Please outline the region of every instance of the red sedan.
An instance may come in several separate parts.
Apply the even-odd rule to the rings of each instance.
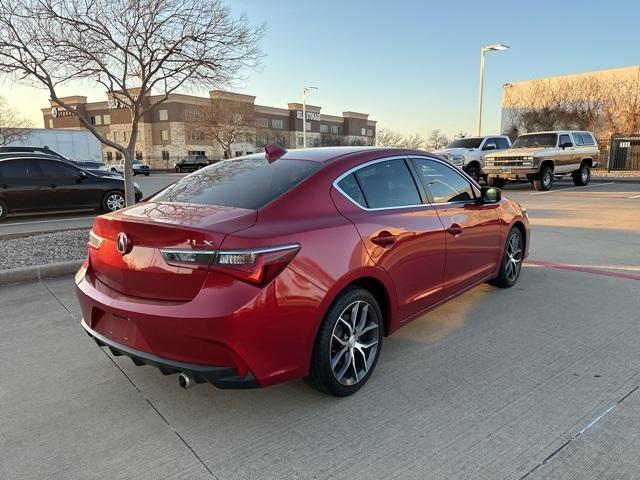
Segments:
[[[83,314],[82,326],[95,341],[117,355],[128,355],[136,365],[155,365],[164,374],[178,374],[181,387],[207,382],[222,388],[260,387],[304,377],[315,389],[338,396],[353,394],[369,379],[377,363],[383,338],[431,308],[485,281],[504,288],[516,284],[529,244],[528,218],[520,204],[502,197],[499,189],[480,186],[441,158],[420,151],[377,148],[327,148],[287,151],[269,146],[266,153],[219,162],[183,178],[146,202],[96,218],[90,236],[88,258],[76,277],[77,291]]]

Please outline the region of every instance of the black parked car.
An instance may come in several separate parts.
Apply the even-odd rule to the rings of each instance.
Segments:
[[[193,171],[198,170],[213,163],[206,156],[196,155],[190,155],[185,157],[179,162],[175,164],[175,171],[178,173]]]
[[[0,147],[0,155],[22,154],[43,155],[51,156],[55,158],[69,162],[83,169],[96,173],[109,170],[108,166],[103,161],[87,160],[82,160],[70,159],[48,147],[30,146],[19,146],[12,145]]]
[[[0,155],[0,221],[9,213],[72,209],[98,209],[108,211],[115,211],[125,206],[124,183],[122,177],[111,175],[100,175],[81,169],[65,161],[43,155],[9,157],[5,155]],[[136,184],[135,198],[137,202],[142,199],[142,192]]]

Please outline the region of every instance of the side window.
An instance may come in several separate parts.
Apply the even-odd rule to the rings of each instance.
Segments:
[[[591,133],[587,132],[582,132],[581,135],[584,145],[595,145],[595,142]]]
[[[377,163],[360,169],[354,173],[361,188],[369,208],[401,207],[422,204],[418,190],[407,166],[402,158]]]
[[[44,177],[50,178],[63,179],[68,179],[75,178],[78,174],[78,169],[75,168],[56,161],[39,160],[38,163],[41,171]]]
[[[430,193],[434,203],[441,203],[471,201],[475,200],[475,193],[470,183],[461,175],[453,169],[439,162],[430,159],[422,158],[413,158],[411,160],[424,186]]]
[[[494,150],[498,148],[496,140],[498,139],[494,138],[487,138],[482,149],[483,150]]]
[[[337,186],[350,198],[355,202],[363,207],[368,207],[366,200],[353,173],[341,179]]]
[[[584,145],[584,140],[582,134],[578,133],[573,133],[574,143],[576,146],[580,146]]]
[[[38,176],[37,168],[34,161],[26,159],[0,162],[0,183],[6,183],[10,185],[28,185],[33,183],[34,179]]]
[[[509,144],[506,138],[499,137],[499,138],[494,139],[496,140],[497,148],[500,149],[507,149],[509,148]]]
[[[570,136],[566,134],[561,134],[563,135],[560,135],[558,146],[560,146],[566,143],[573,143],[571,140]]]

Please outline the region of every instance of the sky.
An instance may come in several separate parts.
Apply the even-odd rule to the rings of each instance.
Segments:
[[[265,23],[267,29],[261,45],[265,55],[260,71],[246,71],[245,79],[232,86],[234,91],[254,95],[258,104],[286,108],[288,102],[300,102],[302,86],[309,84],[318,88],[308,99],[307,103],[322,106],[322,113],[336,115],[349,111],[369,113],[378,126],[408,134],[417,133],[427,136],[432,129],[439,129],[450,136],[459,132],[475,133],[480,46],[500,42],[509,45],[510,50],[488,53],[486,62],[483,119],[483,134],[499,133],[502,84],[521,80],[640,64],[638,19],[640,14],[640,3],[614,0],[605,3],[592,0],[471,1],[363,0],[225,0],[234,14],[245,13],[253,24]],[[39,127],[43,126],[40,108],[48,105],[46,92],[31,87],[3,82],[0,86],[0,94]],[[86,94],[91,102],[106,99],[102,89],[82,84],[63,90],[64,95]]]

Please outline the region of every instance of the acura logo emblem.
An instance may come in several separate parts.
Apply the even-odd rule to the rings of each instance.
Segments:
[[[120,232],[118,235],[116,244],[117,250],[122,256],[130,252],[132,248],[132,244],[129,238],[124,232]]]

